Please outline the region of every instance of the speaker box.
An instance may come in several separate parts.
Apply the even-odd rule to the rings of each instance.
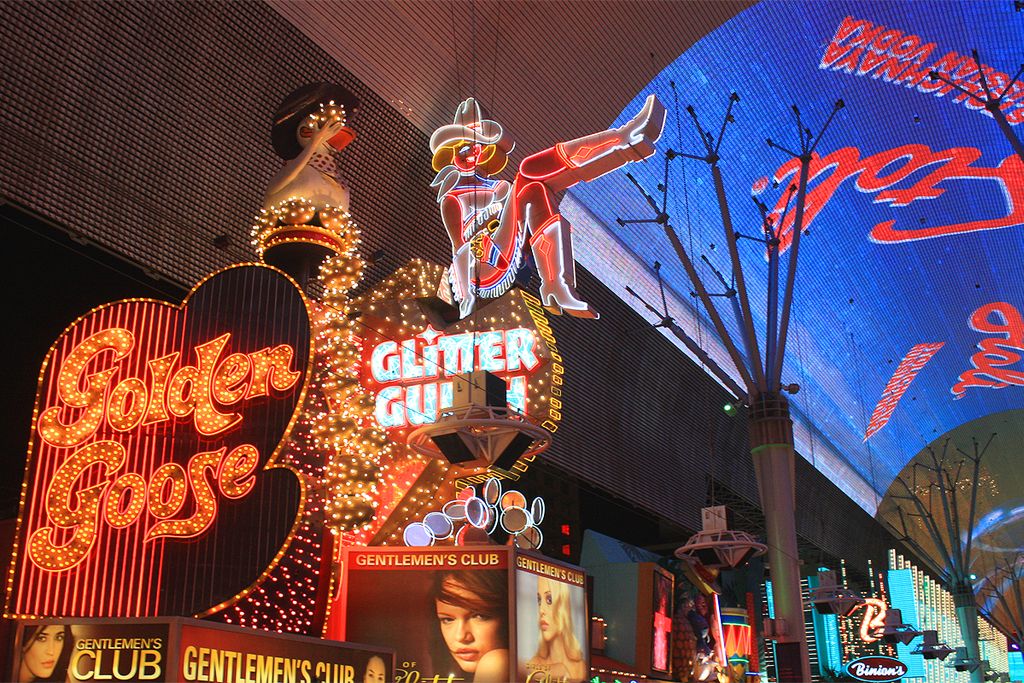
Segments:
[[[473,406],[503,408],[507,407],[507,385],[504,379],[486,371],[479,370],[468,373],[464,373],[454,377],[454,385],[453,408],[459,410]]]
[[[451,433],[449,434],[442,434],[430,437],[434,444],[451,464],[460,464],[472,461],[477,458],[474,454],[466,445],[458,433]]]
[[[519,458],[523,455],[533,442],[533,438],[523,433],[517,433],[505,447],[498,456],[493,465],[504,470],[510,470]]]

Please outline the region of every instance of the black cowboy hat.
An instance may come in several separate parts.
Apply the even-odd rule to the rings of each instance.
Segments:
[[[291,159],[299,155],[302,149],[297,140],[296,133],[298,126],[309,114],[319,111],[321,105],[332,101],[336,104],[344,107],[347,119],[351,120],[352,116],[359,106],[358,98],[342,86],[330,83],[312,83],[300,87],[289,94],[282,102],[275,113],[272,131],[272,143],[278,155],[285,159]]]

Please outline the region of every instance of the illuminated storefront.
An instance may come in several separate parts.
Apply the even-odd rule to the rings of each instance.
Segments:
[[[904,621],[919,630],[937,630],[939,641],[955,648],[963,645],[952,594],[915,564],[894,550],[890,552],[887,580],[890,587],[893,607],[901,609]],[[965,680],[965,674],[946,666],[947,662],[937,659],[928,660],[912,653],[915,643],[910,645],[896,644],[900,658],[910,666],[906,679],[944,683]],[[980,660],[988,661],[991,669],[1004,672],[1009,671],[1007,639],[983,619],[978,618]]]
[[[890,609],[900,610],[903,622],[915,631],[936,630],[938,642],[954,649],[963,645],[952,594],[920,568],[892,549],[886,569],[871,575],[870,585],[863,587],[847,585],[845,562],[839,569],[841,585],[855,590],[866,599],[848,615],[824,614],[815,609],[808,609],[807,614],[817,652],[819,668],[817,680],[849,680],[849,664],[856,661],[881,657],[897,660],[907,668],[901,679],[907,681],[959,683],[969,680],[969,672],[954,670],[951,657],[926,659],[918,650],[922,641],[919,635],[908,644],[901,642],[885,642],[880,634],[885,624],[885,613]],[[1009,651],[1006,638],[983,619],[979,619],[981,659],[987,662],[991,671],[1012,673],[1013,653]],[[809,588],[817,586],[817,577],[809,577]]]
[[[476,294],[488,305],[465,317],[438,289],[453,279],[430,176],[428,135],[396,123],[387,102],[373,102],[386,126],[346,169],[360,179],[367,159],[390,159],[384,181],[360,187],[370,253],[380,248],[371,280],[322,306],[265,265],[237,266],[212,277],[190,295],[188,306],[137,301],[103,307],[59,339],[42,374],[6,612],[17,616],[94,617],[198,616],[262,629],[320,635],[342,590],[343,546],[399,544],[410,521],[491,476],[521,480],[536,463],[529,455],[492,470],[459,471],[409,451],[404,439],[452,406],[458,374],[486,369],[505,381],[509,406],[566,439],[553,472],[594,482],[677,524],[686,524],[707,482],[726,470],[740,497],[756,499],[749,468],[724,466],[741,450],[745,423],[716,424],[693,404],[720,406],[723,392],[675,369],[674,357],[643,336],[635,315],[612,326],[632,266],[666,256],[648,233],[613,227],[644,203],[622,174],[573,188],[562,201],[566,226],[511,238],[562,247],[570,219],[576,228],[575,254],[597,276],[575,290],[563,253],[545,263],[547,290],[514,285],[505,268]],[[974,346],[1006,339],[1014,349],[1021,306],[1012,276],[1017,252],[1000,241],[1016,227],[1019,169],[986,118],[956,96],[914,81],[928,60],[959,60],[966,52],[962,26],[977,28],[977,11],[925,2],[909,19],[883,7],[838,4],[809,13],[806,3],[755,5],[698,43],[653,84],[661,101],[671,107],[670,77],[703,114],[720,104],[708,80],[741,90],[744,99],[728,141],[743,140],[745,161],[726,170],[730,194],[755,195],[774,206],[793,169],[754,145],[780,125],[742,108],[760,96],[804,101],[805,89],[842,93],[859,123],[882,120],[876,102],[907,130],[837,126],[813,185],[812,248],[835,269],[802,272],[792,377],[804,386],[795,402],[805,416],[800,447],[821,471],[867,509],[900,463],[894,445],[914,439],[907,404],[927,404],[942,428],[997,406],[1020,387],[994,388],[980,377],[994,369]],[[205,226],[230,221],[203,204],[202,229],[172,231],[160,221],[175,213],[192,229],[191,203],[168,191],[167,206],[116,183],[138,181],[132,164],[113,170],[84,155],[70,176],[97,192],[143,207],[122,210],[149,239],[127,239],[132,258],[194,284],[211,267],[164,262],[190,239],[211,252]],[[7,181],[2,191],[61,221],[113,222],[64,190],[13,188]],[[209,194],[213,170],[253,167],[254,159],[223,155],[227,144],[211,132],[209,154],[196,154],[193,193],[255,198],[232,185]],[[230,50],[284,43],[296,37],[256,11],[256,38],[209,56],[221,98],[239,65]],[[655,596],[643,645],[654,675],[664,675],[671,617]],[[989,545],[1020,523],[1020,505],[1009,498],[980,521],[979,538]],[[776,69],[765,67],[762,38],[799,25],[813,41],[795,41]],[[741,662],[749,627],[721,609],[722,658]],[[969,253],[944,246],[952,241],[994,254],[984,279],[949,263]],[[506,247],[480,232],[450,246],[499,263]],[[691,186],[694,238],[706,244],[718,239],[701,233],[715,207]],[[597,332],[553,322],[551,302],[569,314],[604,314]],[[615,249],[589,235],[581,201],[614,231]],[[509,666],[535,678],[555,675],[538,663],[539,642],[526,659],[511,653]],[[809,314],[847,296],[856,293],[856,312],[830,321]],[[146,51],[112,36],[111,61],[130,53],[151,73]],[[22,122],[46,118],[19,110],[4,123],[23,140],[38,139]],[[66,105],[87,139],[93,137],[90,102]],[[866,280],[852,267],[850,288],[837,275],[849,259],[878,266]],[[226,322],[194,307],[205,296],[238,316]],[[981,43],[1013,44],[1015,28],[988,27]],[[857,659],[837,624],[833,651],[841,665]],[[864,374],[836,373],[829,349],[840,349]],[[393,154],[394,140],[413,140],[422,167]],[[895,573],[889,580],[891,605],[908,586],[928,583]],[[630,171],[649,190],[660,181],[649,162]],[[900,307],[923,296],[943,304],[934,314]],[[899,273],[942,260],[912,286]],[[552,552],[575,553],[581,523]],[[265,79],[237,99],[279,93]],[[642,110],[649,89],[625,108],[622,124]],[[891,319],[894,336],[880,341],[869,327]],[[1008,56],[982,44],[984,58],[999,69]],[[524,572],[522,593],[536,593],[541,574]],[[570,603],[577,608],[584,593],[579,582],[566,582]],[[673,221],[684,226],[683,198],[673,190]],[[203,121],[244,119],[242,109],[229,109]],[[661,427],[690,420],[680,441]],[[424,182],[406,193],[401,167]],[[895,44],[872,47],[865,36],[873,30]],[[325,444],[346,446],[333,458],[316,457]],[[183,120],[166,95],[155,108]],[[328,212],[317,219],[346,225],[350,216]],[[684,301],[688,288],[675,273],[670,284]],[[345,403],[354,388],[366,392],[367,403]],[[839,533],[826,521],[812,543]],[[225,264],[239,259],[229,249],[210,258]],[[76,209],[56,212],[47,192]],[[678,137],[670,110],[667,140],[675,147]],[[529,605],[521,605],[525,622],[540,621]],[[865,215],[864,225],[847,225],[840,217]],[[176,141],[173,125],[161,120],[155,125]],[[430,255],[430,261],[408,262],[409,253]],[[686,477],[685,492],[665,472]],[[14,106],[27,98],[12,84]],[[43,15],[31,24],[53,32]],[[25,168],[53,168],[32,158]],[[77,140],[62,129],[49,138]],[[346,411],[344,425],[326,418]],[[621,476],[624,461],[638,475]],[[126,8],[104,12],[119,20]]]

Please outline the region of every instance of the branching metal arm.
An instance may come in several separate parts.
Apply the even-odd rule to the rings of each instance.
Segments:
[[[914,492],[901,476],[896,479],[906,490],[907,496],[893,496],[899,500],[907,500],[915,506],[926,530],[942,556],[942,559],[946,562],[947,568],[941,573],[949,575],[949,568],[953,567],[953,560],[940,531],[935,521],[934,516],[925,506],[918,495]]]
[[[748,396],[755,395],[756,386],[748,371],[738,350],[728,334],[723,322],[694,266],[671,224],[665,222],[665,232],[684,268],[698,296],[705,307],[720,338],[742,379]]]
[[[949,539],[949,547],[950,555],[954,562],[953,571],[955,579],[961,584],[968,572],[963,555],[963,547],[960,542],[961,532],[957,510],[958,506],[955,485],[950,476],[948,470],[941,470],[937,475],[939,496],[946,525],[946,533]]]
[[[807,188],[810,164],[813,158],[813,151],[824,135],[836,112],[845,106],[842,99],[836,101],[825,125],[814,140],[802,139],[801,154],[797,155],[801,163],[800,177],[797,193],[797,201],[786,281],[783,297],[782,308],[775,357],[770,365],[772,369],[768,372],[769,382],[777,388],[780,381],[788,333],[789,316],[792,304],[799,251],[800,239],[803,230]],[[793,109],[799,118],[799,111],[794,104]],[[773,145],[772,141],[768,140],[769,146]]]
[[[969,512],[969,517],[968,534],[966,544],[965,556],[969,559],[971,555],[974,537],[975,521],[977,509],[977,492],[980,481],[979,477],[981,460],[988,448],[997,434],[993,432],[979,453],[977,440],[972,439],[974,450],[974,457],[970,458],[973,462],[973,471],[972,478],[973,484]],[[971,457],[964,454],[967,458]]]
[[[900,522],[900,529],[883,515],[882,521],[889,529],[895,537],[910,548],[931,565],[933,570],[938,574],[943,576],[947,574],[942,568],[934,565],[930,560],[931,555],[926,550],[910,533],[906,518],[907,514],[900,505],[894,506]]]
[[[693,121],[707,154],[701,159],[710,165],[726,242],[728,248],[738,302],[735,314],[742,337],[743,345],[753,371],[748,373],[752,375],[756,388],[752,395],[770,390],[770,382],[766,381],[761,362],[761,353],[754,328],[744,274],[737,247],[737,235],[734,229],[724,187],[724,183],[718,163],[720,159],[719,152],[728,124],[735,121],[732,112],[733,106],[739,101],[739,97],[735,92],[730,95],[725,115],[717,139],[702,127],[692,105],[687,106],[687,111]],[[694,155],[682,155],[698,158]]]
[[[996,122],[1000,130],[1020,159],[1024,162],[1024,145],[1013,130],[1009,123],[1003,110],[1005,97],[1010,93],[1013,86],[1024,71],[1024,64],[1021,64],[1017,72],[998,96],[994,95],[988,85],[979,55],[976,49],[971,52],[979,75],[979,82],[986,97],[980,96],[957,83],[936,70],[929,71],[929,76],[932,81],[940,82],[963,94],[986,109]]]
[[[997,568],[986,580],[985,592],[987,599],[981,607],[982,614],[1008,637],[1019,645],[1024,645],[1024,601],[1021,584],[1024,583],[1024,569],[1019,560],[1013,563],[1005,559],[1006,566]],[[992,602],[1002,608],[1003,616],[1001,617],[996,610],[989,607]],[[1012,604],[1012,597],[1016,598],[1016,605]],[[1013,587],[1008,596],[1007,587]]]

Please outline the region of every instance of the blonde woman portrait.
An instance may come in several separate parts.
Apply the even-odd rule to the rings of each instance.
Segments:
[[[568,584],[543,577],[536,577],[536,620],[533,627],[537,633],[529,640],[536,640],[535,654],[524,664],[520,664],[520,674],[530,683],[581,683],[588,679],[586,659],[581,641],[583,613],[583,588],[571,588]],[[525,599],[527,594],[523,589],[523,580],[526,575],[520,574],[520,600]],[[570,593],[573,589],[579,592],[576,609]],[[524,622],[520,625],[521,633],[532,625]],[[528,642],[521,643],[528,647]],[[521,619],[526,616],[521,613]]]

